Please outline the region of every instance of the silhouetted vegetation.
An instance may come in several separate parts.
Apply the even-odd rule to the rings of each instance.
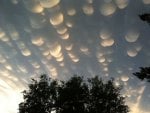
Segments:
[[[140,79],[141,80],[145,80],[146,79],[149,83],[150,81],[150,67],[141,67],[139,72],[136,72],[132,74],[134,75]]]
[[[144,13],[146,14],[139,15],[139,16],[142,21],[145,21],[150,24],[150,14],[148,13]]]
[[[40,80],[32,79],[32,83],[28,85],[30,89],[23,91],[24,102],[19,103],[19,113],[51,113],[52,111],[58,113],[128,113],[129,109],[127,105],[125,105],[125,98],[121,96],[120,92],[122,88],[121,86],[115,86],[113,80],[109,80],[105,82],[104,82],[98,77],[91,78],[86,81],[84,81],[83,77],[75,76],[71,77],[68,81],[61,81],[53,80],[49,78],[45,75],[41,75]]]

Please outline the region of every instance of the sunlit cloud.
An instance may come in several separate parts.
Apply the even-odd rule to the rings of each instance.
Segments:
[[[100,7],[100,11],[102,15],[106,16],[113,15],[111,14],[115,13],[116,9],[116,6],[112,3],[105,3]]]
[[[116,4],[117,4],[118,8],[123,9],[128,6],[129,0],[115,0]]]
[[[133,95],[134,94],[135,96],[135,93],[138,93],[138,98],[137,96],[136,102],[128,102],[128,105],[133,107],[130,108],[131,113],[150,113],[145,111],[144,111],[140,109],[140,103],[142,96],[143,93],[145,89],[145,86],[141,86],[143,87],[139,87],[139,89],[136,89],[138,90],[134,93],[131,94]]]
[[[99,51],[96,55],[97,58],[99,58],[103,57],[104,53],[100,52]]]
[[[108,63],[104,62],[100,63],[104,66],[108,66]]]
[[[1,54],[0,56],[0,63],[5,63],[6,61],[6,60]]]
[[[55,58],[59,58],[63,56],[63,53],[60,51],[56,56],[55,54]]]
[[[72,28],[73,26],[73,22],[69,21],[67,21],[66,24],[67,27]]]
[[[92,4],[93,2],[93,0],[85,0],[88,2],[86,3]]]
[[[32,43],[33,44],[37,46],[42,46],[44,43],[44,39],[42,37],[38,36],[36,37],[32,37],[31,41]]]
[[[128,50],[127,51],[127,55],[131,57],[133,57],[137,56],[138,53],[139,52],[134,49],[130,49]]]
[[[112,35],[110,31],[106,29],[103,29],[101,30],[99,35],[101,39],[106,39],[111,38],[111,34]]]
[[[108,77],[109,75],[109,73],[105,73],[105,76]]]
[[[80,51],[86,55],[89,55],[90,53],[88,48],[84,46],[81,46],[80,49]]]
[[[6,42],[10,41],[9,37],[5,35],[4,36],[0,38],[1,41]]]
[[[77,62],[79,62],[79,58],[73,58],[72,61],[76,63]]]
[[[92,5],[91,4],[87,4],[82,7],[83,11],[86,15],[92,15],[94,13],[94,9]]]
[[[17,41],[16,43],[19,49],[23,49],[26,48],[25,43],[21,41]]]
[[[0,39],[4,37],[6,35],[4,31],[3,32],[2,28],[0,28]]]
[[[65,33],[61,35],[60,34],[61,39],[67,40],[68,38],[69,40],[69,33]]]
[[[139,44],[137,45],[136,45],[133,47],[137,50],[135,51],[139,51],[138,52],[142,50],[142,46]]]
[[[59,57],[58,58],[57,56],[56,61],[61,62],[64,60],[64,57],[62,56]]]
[[[2,68],[0,73],[2,73],[0,74],[6,77],[8,77],[10,75],[10,71],[6,69]]]
[[[77,58],[76,57],[73,53],[69,52],[68,53],[69,57],[73,59],[73,58]]]
[[[18,78],[16,78],[18,77],[14,75],[14,76],[9,75],[8,78],[9,79],[11,80],[10,83],[11,88],[13,86],[15,86],[12,88],[17,89],[21,87],[23,86],[20,84],[20,83]],[[17,87],[18,84],[19,84],[22,86]],[[14,85],[12,85],[13,83]],[[8,81],[8,83],[9,83],[9,82]]]
[[[126,41],[129,42],[136,42],[139,37],[140,34],[139,33],[137,30],[132,30],[128,31],[125,37]]]
[[[0,88],[0,96],[1,104],[0,102],[1,107],[2,107],[0,111],[6,113],[12,113],[17,112],[19,102],[22,100],[22,96],[20,92],[24,89],[23,85],[17,81],[14,82],[17,84],[15,84],[11,81],[16,79],[10,78],[11,79],[5,78],[1,78],[0,81],[0,86],[3,86],[1,87]],[[12,77],[16,78],[13,76],[12,76]]]
[[[66,50],[68,51],[72,50],[73,46],[73,44],[67,44],[65,47]]]
[[[26,56],[30,56],[32,53],[27,47],[24,42],[20,41],[16,42],[16,43],[18,47],[21,51],[22,55]]]
[[[31,60],[30,62],[32,66],[36,69],[40,68],[40,66],[38,62],[34,61]]]
[[[34,13],[39,13],[43,12],[44,8],[40,5],[39,1],[35,0],[23,0],[24,6],[25,4],[26,9]]]
[[[144,4],[150,4],[150,0],[142,0]]]
[[[6,88],[8,88],[6,89],[11,88],[7,83],[7,82],[1,79],[0,80],[0,84],[1,88],[0,89]],[[4,94],[5,94],[5,93],[4,92]]]
[[[101,42],[101,46],[106,47],[112,46],[115,42],[113,38],[109,38],[109,39],[102,40]]]
[[[26,56],[30,56],[31,55],[31,51],[28,49],[22,49],[21,51],[22,55]]]
[[[61,62],[65,59],[64,58],[63,54],[61,50],[61,46],[57,43],[55,43],[51,48],[50,53],[54,58],[55,56],[56,61]]]
[[[50,53],[50,51],[48,50],[46,50],[41,53],[45,56],[48,56]]]
[[[130,78],[126,75],[122,75],[121,78],[121,79],[123,82],[127,82],[129,79]]]
[[[116,68],[116,72],[119,74],[122,74],[123,72],[121,68]]]
[[[11,0],[13,4],[18,4],[18,0]]]
[[[114,83],[115,86],[118,87],[120,86],[120,82],[118,78],[115,78]]]
[[[35,16],[32,15],[28,18],[30,19],[30,23],[32,28],[39,29],[43,27],[44,27],[45,23],[46,23],[46,19],[41,15],[33,15]]]
[[[19,33],[15,28],[13,25],[9,25],[7,28],[10,36],[12,40],[18,40],[20,38]]]
[[[63,26],[64,27],[61,27],[57,28],[57,33],[61,35],[65,34],[68,30],[67,28]]]
[[[70,16],[74,16],[76,14],[76,10],[73,8],[71,8],[67,10],[67,14]]]
[[[113,63],[113,58],[111,56],[110,58],[106,58],[107,62],[111,63],[112,61]]]
[[[57,78],[58,73],[56,68],[52,65],[47,65],[48,69],[50,72],[51,77],[55,79],[56,78]]]
[[[134,57],[138,55],[138,54],[142,49],[142,45],[138,43],[134,43],[134,44],[128,46],[127,51],[127,55],[131,57]]]
[[[59,12],[60,13],[57,13],[53,14],[50,18],[50,23],[55,26],[62,24],[64,20],[63,14]]]
[[[66,66],[65,65],[64,62],[61,62],[59,65],[62,67]]]
[[[17,65],[17,67],[20,71],[24,73],[28,73],[28,71],[26,67],[22,65]]]
[[[7,63],[6,65],[5,63],[5,68],[9,70],[12,70],[13,69],[11,65]]]
[[[107,72],[108,71],[108,67],[104,67],[103,70],[103,71]],[[106,76],[108,76],[107,74]]]
[[[102,63],[106,61],[105,57],[102,57],[97,60],[101,63]]]
[[[46,59],[42,58],[41,61],[44,65],[48,63]]]
[[[70,52],[68,52],[68,56],[70,57],[73,62],[79,62],[79,58],[74,54]]]
[[[60,0],[39,0],[39,1],[42,7],[43,6],[45,8],[50,8],[54,7],[59,4]]]
[[[45,57],[49,60],[53,59],[51,58],[53,57],[49,54]]]

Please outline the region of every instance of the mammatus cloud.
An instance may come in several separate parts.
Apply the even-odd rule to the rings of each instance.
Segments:
[[[47,73],[51,78],[66,79],[74,74],[85,75],[88,77],[98,75],[107,79],[114,77],[116,86],[123,84],[124,86],[124,90],[128,105],[131,107],[131,113],[146,113],[150,112],[141,108],[144,104],[143,98],[148,94],[145,90],[145,85],[138,86],[141,83],[132,77],[132,73],[136,71],[138,67],[150,65],[149,56],[150,56],[149,49],[150,41],[148,38],[150,34],[148,24],[143,23],[138,17],[138,15],[149,10],[150,0],[137,0],[136,2],[131,0],[103,0],[99,1],[93,0],[70,0],[66,2],[65,0],[9,0],[11,1],[1,0],[0,3],[0,72],[0,100],[2,100],[0,104],[3,108],[0,112],[5,113],[17,113],[18,103],[21,101],[22,97],[20,92],[26,87],[30,77],[36,77],[40,74]]]

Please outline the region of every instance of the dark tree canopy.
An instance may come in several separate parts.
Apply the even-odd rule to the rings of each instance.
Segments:
[[[85,108],[85,104],[86,104],[88,99],[88,95],[89,93],[87,84],[84,83],[82,78],[80,77],[75,76],[70,79],[71,80],[64,82],[66,83],[62,86],[62,90],[58,93],[60,93],[59,100],[61,111],[60,113],[86,113],[87,111],[86,106]]]
[[[149,83],[150,81],[150,67],[141,67],[139,72],[136,72],[132,74],[134,75],[140,79],[141,80],[145,80],[146,79]]]
[[[140,19],[144,21],[145,21],[150,24],[150,14],[148,13],[144,13],[146,14],[139,15]]]
[[[57,113],[128,113],[129,109],[127,105],[125,105],[125,98],[121,96],[120,91],[123,88],[114,86],[114,84],[113,80],[109,80],[105,82],[104,82],[97,76],[93,78],[88,79],[88,81],[84,81],[83,77],[75,76],[71,77],[68,81],[61,81],[53,80],[49,78],[45,75],[41,75],[40,80],[38,80],[32,79],[32,83],[28,85],[29,89],[24,91],[23,93],[24,97],[24,102],[20,103],[19,106],[19,113],[52,113],[50,112],[54,111]]]
[[[28,85],[29,89],[24,91],[23,90],[23,94],[24,102],[20,103],[19,106],[19,113],[51,113],[51,112],[54,108],[54,104],[56,100],[57,92],[56,93],[58,85],[56,81],[53,80],[53,81],[49,79],[46,75],[41,75],[40,79],[39,81],[34,79],[32,79],[32,83]]]
[[[90,93],[90,103],[89,105],[90,113],[126,113],[128,112],[128,108],[129,107],[125,106],[124,96],[123,98],[120,93],[121,87],[115,87],[113,81],[114,80],[110,80],[105,83],[104,83],[101,78],[100,80],[98,77],[96,77],[89,80],[91,86]]]

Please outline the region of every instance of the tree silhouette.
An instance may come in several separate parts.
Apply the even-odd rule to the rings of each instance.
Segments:
[[[58,88],[56,88],[58,84],[57,83],[57,82],[53,80],[54,81],[50,82],[51,80],[45,75],[41,75],[39,81],[34,79],[32,79],[32,83],[28,85],[29,87],[29,89],[24,91],[23,90],[23,94],[24,102],[20,103],[19,106],[19,113],[51,113],[51,111],[53,111],[55,104],[57,94],[56,89]]]
[[[61,111],[60,113],[86,113],[87,111],[86,107],[85,106],[87,103],[88,99],[88,95],[89,93],[87,83],[86,85],[83,81],[83,78],[81,77],[76,76],[72,77],[69,81],[66,81],[62,87],[62,90],[58,93],[60,93],[59,100]]]
[[[150,24],[150,14],[148,13],[143,14],[139,15],[140,19],[143,21],[145,21]]]
[[[146,78],[149,83],[150,81],[150,67],[140,67],[140,71],[138,72],[133,73],[133,75],[134,75],[140,79],[141,80],[145,80]]]
[[[105,83],[104,83],[101,78],[100,80],[97,76],[95,78],[89,79],[89,80],[91,86],[90,93],[90,100],[89,109],[90,113],[125,113],[129,112],[128,106],[125,105],[124,97],[121,96],[120,91],[122,89],[121,85],[120,87],[115,87],[114,84],[113,79],[108,81]]]
[[[122,87],[118,87],[114,86],[114,84],[113,80],[110,80],[106,82],[104,82],[97,76],[93,78],[89,78],[87,82],[82,78],[84,77],[74,76],[69,79],[70,80],[64,81],[58,81],[50,79],[45,75],[41,75],[40,80],[38,80],[32,79],[33,84],[29,84],[29,89],[24,91],[23,93],[24,97],[24,102],[20,103],[19,106],[19,113],[52,113],[50,112],[54,111],[57,113],[128,113],[129,109],[127,105],[125,105],[125,98],[121,96],[120,92],[121,88]]]

